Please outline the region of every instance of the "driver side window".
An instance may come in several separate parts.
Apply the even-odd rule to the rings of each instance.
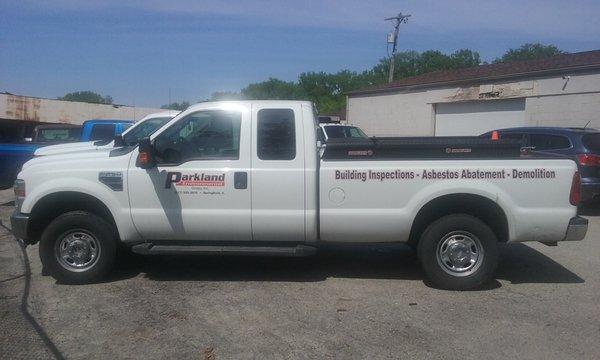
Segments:
[[[155,141],[157,162],[165,164],[178,164],[193,160],[235,160],[239,158],[239,143],[241,119],[241,113],[221,110],[206,110],[193,113],[187,116],[158,136]]]

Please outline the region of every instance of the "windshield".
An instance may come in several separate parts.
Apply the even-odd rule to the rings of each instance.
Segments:
[[[74,142],[80,140],[81,132],[81,128],[47,128],[37,129],[37,132],[35,142],[41,143],[58,142]]]
[[[329,138],[369,138],[360,128],[352,126],[324,126],[324,130]]]
[[[145,121],[132,129],[123,135],[123,139],[126,145],[131,146],[136,145],[139,141],[139,140],[152,134],[163,125],[173,118],[169,117],[157,117]]]

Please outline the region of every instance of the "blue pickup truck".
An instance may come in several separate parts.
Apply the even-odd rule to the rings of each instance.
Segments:
[[[104,140],[112,140],[116,135],[120,134],[134,123],[132,120],[108,120],[93,119],[84,122],[81,127],[75,127],[71,125],[41,125],[35,128],[30,142],[12,143],[0,143],[0,189],[11,188],[22,165],[34,156],[34,152],[40,147],[63,142],[72,142]]]

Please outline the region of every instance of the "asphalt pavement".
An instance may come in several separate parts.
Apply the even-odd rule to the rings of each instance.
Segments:
[[[414,253],[405,246],[333,248],[309,258],[217,257],[148,257],[128,256],[120,259],[116,270],[103,283],[75,286],[57,284],[52,277],[42,276],[37,244],[22,250],[7,228],[0,228],[0,358],[134,358],[157,359],[178,357],[208,359],[257,358],[379,359],[398,358],[469,359],[481,358],[562,359],[600,358],[600,222],[599,211],[591,209],[586,211],[592,224],[585,240],[550,247],[537,243],[500,246],[501,259],[496,280],[479,290],[463,292],[437,290],[428,285]],[[11,191],[0,191],[0,217],[5,225],[13,207]]]

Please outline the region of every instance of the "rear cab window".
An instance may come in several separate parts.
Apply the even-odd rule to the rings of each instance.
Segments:
[[[257,115],[257,154],[259,159],[264,160],[294,160],[296,155],[295,121],[293,109],[260,109]]]

